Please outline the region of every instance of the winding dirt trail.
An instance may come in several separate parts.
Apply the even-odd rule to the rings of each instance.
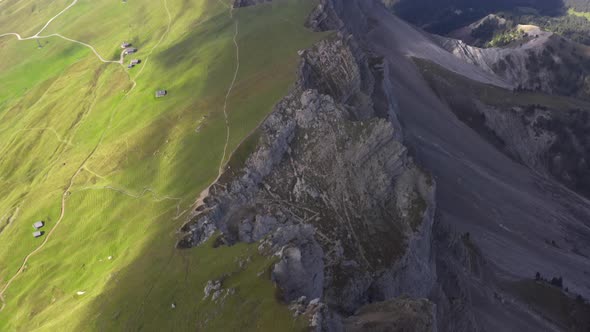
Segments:
[[[236,66],[233,78],[227,91],[224,102],[223,109],[226,127],[226,140],[225,142],[222,156],[218,170],[218,174],[214,181],[204,190],[200,194],[200,195],[190,209],[194,210],[203,204],[204,199],[208,196],[211,188],[214,184],[218,182],[222,175],[224,170],[225,161],[229,144],[230,134],[229,118],[227,111],[228,101],[236,82],[240,67],[240,58],[239,45],[237,41],[239,33],[239,21],[235,21],[235,32],[233,37],[233,41],[236,51]],[[229,6],[229,14],[231,19],[233,19],[233,7]],[[181,215],[185,213],[185,210]]]
[[[52,229],[48,232],[40,246],[28,254],[24,259],[22,264],[16,273],[8,281],[0,291],[0,300],[2,304],[0,308],[0,313],[4,308],[6,306],[6,302],[4,298],[4,295],[6,291],[14,281],[24,270],[29,259],[43,248],[46,244],[55,230],[57,230],[58,226],[62,221],[65,215],[65,209],[66,199],[77,175],[82,171],[83,166],[82,164],[78,169],[76,173],[71,177],[68,186],[62,195],[61,204],[61,212],[59,217],[56,223]],[[86,160],[84,160],[83,164],[91,157],[89,155]]]
[[[63,220],[65,216],[66,208],[66,199],[71,193],[70,191],[76,178],[85,168],[86,164],[98,149],[103,140],[108,127],[102,133],[98,143],[82,162],[72,177],[70,178],[69,183],[62,195],[61,202],[61,208],[60,215],[54,226],[51,229],[45,236],[42,243],[25,257],[20,267],[14,275],[9,280],[0,291],[0,300],[3,304],[0,308],[0,313],[6,305],[4,295],[6,291],[17,277],[23,272],[30,258],[40,251],[44,247]]]
[[[57,18],[63,14],[76,4],[79,1],[77,0],[73,0],[73,1],[70,5],[65,8],[60,12],[46,22],[46,24],[33,36],[38,36]]]
[[[7,36],[14,36],[20,41],[24,41],[38,39],[44,39],[53,37],[57,37],[83,46],[89,48],[98,58],[101,62],[106,63],[112,63],[123,64],[124,50],[122,51],[121,56],[119,60],[107,60],[101,56],[98,52],[92,45],[76,40],[69,38],[57,33],[52,34],[44,36],[37,36],[37,35],[29,37],[23,37],[17,33],[12,32],[8,33],[0,34],[0,38]]]
[[[230,133],[229,119],[227,111],[228,101],[236,82],[240,66],[239,50],[239,46],[237,42],[237,38],[239,33],[239,23],[237,20],[235,23],[235,33],[233,38],[233,42],[235,46],[236,52],[236,67],[232,81],[229,87],[224,101],[223,110],[224,115],[225,119],[226,129],[226,140],[219,168],[219,176],[223,171],[223,167],[226,156],[228,145],[229,145]]]
[[[46,23],[35,35],[28,37],[23,37],[18,33],[12,32],[0,34],[0,38],[8,36],[13,36],[17,38],[17,40],[22,41],[44,39],[53,37],[57,37],[83,46],[88,48],[98,57],[101,62],[106,63],[117,63],[123,65],[124,59],[124,49],[122,52],[119,60],[107,60],[101,56],[98,52],[92,45],[76,40],[69,38],[57,33],[52,34],[43,36],[40,35],[53,21],[77,4],[78,0],[74,0],[74,1],[60,12],[53,17],[49,19]]]

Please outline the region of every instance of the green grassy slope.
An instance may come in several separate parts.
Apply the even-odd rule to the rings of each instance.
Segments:
[[[303,28],[303,22],[315,1],[277,0],[272,4],[234,10],[232,17],[226,3],[212,0],[110,1],[81,0],[53,22],[41,35],[59,34],[92,45],[104,59],[118,60],[121,41],[131,41],[139,50],[140,65],[130,70],[116,63],[102,63],[89,48],[57,37],[36,40],[18,41],[12,36],[0,37],[0,246],[0,290],[20,269],[24,259],[49,237],[46,244],[32,256],[4,293],[6,306],[0,313],[0,331],[139,330],[269,330],[301,328],[284,306],[278,305],[266,271],[272,262],[256,254],[256,245],[214,249],[209,246],[185,251],[174,249],[180,228],[200,192],[217,177],[226,142],[225,97],[235,74],[237,54],[233,39],[236,33],[240,65],[235,85],[227,101],[229,136],[226,157],[252,132],[293,83],[298,61],[297,51],[324,37]],[[5,1],[0,3],[0,33],[15,32],[30,37],[71,1]],[[223,285],[237,290],[222,306],[203,299],[203,288],[208,280],[217,278],[229,274]],[[44,238],[33,239],[31,223],[45,219]],[[170,92],[166,98],[156,99],[153,91],[163,88]],[[238,266],[239,257],[253,260],[243,271]]]

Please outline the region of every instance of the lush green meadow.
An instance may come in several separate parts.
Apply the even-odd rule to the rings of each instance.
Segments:
[[[175,250],[178,233],[200,192],[216,178],[220,167],[237,147],[252,132],[293,83],[299,59],[296,53],[324,36],[304,29],[303,21],[314,5],[314,0],[277,0],[270,4],[235,10],[230,14],[229,1],[201,0],[110,1],[80,0],[43,30],[41,37],[56,34],[91,45],[106,60],[119,60],[121,41],[131,42],[140,52],[126,58],[125,65],[101,62],[90,48],[56,36],[34,40],[19,41],[13,36],[0,37],[0,244],[0,291],[14,277],[28,254],[37,250],[4,293],[5,307],[0,313],[0,331],[141,330],[147,331],[190,330],[299,330],[302,322],[294,321],[285,306],[279,305],[267,271],[272,262],[256,253],[256,244],[214,249],[208,245],[192,250]],[[15,32],[26,38],[38,32],[45,22],[68,6],[72,1],[6,0],[0,2],[0,34]],[[205,282],[227,275],[224,286],[237,289],[222,305],[203,299]],[[237,57],[240,61],[235,83],[227,101],[229,137],[224,161],[227,130],[224,109],[227,93],[236,73]],[[46,220],[43,238],[32,238],[32,222]],[[140,58],[143,63],[130,70],[125,67],[130,58]],[[168,89],[169,95],[158,100],[153,96],[156,89]],[[252,261],[245,269],[239,269],[239,260],[250,257]]]

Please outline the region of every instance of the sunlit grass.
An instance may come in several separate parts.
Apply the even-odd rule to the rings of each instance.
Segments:
[[[28,261],[25,270],[5,292],[6,308],[0,314],[0,331],[60,330],[195,330],[199,323],[205,328],[235,330],[301,329],[284,306],[279,305],[265,270],[273,262],[256,254],[256,245],[214,249],[209,246],[187,251],[176,250],[177,232],[198,194],[217,176],[226,136],[222,105],[236,67],[236,52],[232,38],[239,21],[240,72],[228,105],[231,152],[251,133],[294,82],[298,61],[297,51],[325,36],[305,30],[302,23],[314,4],[310,1],[279,0],[274,3],[235,11],[232,19],[223,3],[211,0],[167,0],[172,22],[170,29],[164,1],[136,2],[82,0],[51,24],[45,34],[58,33],[93,45],[106,58],[117,59],[122,41],[132,41],[140,50],[142,64],[130,70],[118,64],[103,64],[88,48],[57,38],[42,39],[40,48],[35,40],[21,42],[12,37],[0,38],[0,133],[0,287],[16,273],[26,255],[42,243],[31,236],[33,221],[46,220],[46,234],[55,226],[61,211],[61,197],[76,173],[65,202],[65,216],[45,247]],[[34,30],[71,2],[39,2],[6,0],[0,6],[0,34],[7,29],[20,29],[20,33]],[[230,272],[227,283],[237,291],[222,307],[202,299],[205,281],[219,277]],[[246,270],[239,270],[236,259],[247,255],[253,261]],[[156,99],[153,92],[163,87],[171,92],[166,98]],[[34,8],[35,15],[28,18],[23,10]]]

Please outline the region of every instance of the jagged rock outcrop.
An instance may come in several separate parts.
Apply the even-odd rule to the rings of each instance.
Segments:
[[[313,325],[322,330],[340,329],[338,315],[351,315],[362,305],[406,294],[422,298],[429,294],[435,281],[431,251],[431,231],[434,213],[434,180],[415,164],[400,140],[402,136],[394,111],[395,101],[391,99],[389,83],[383,73],[388,69],[380,59],[366,54],[351,35],[341,32],[338,37],[320,42],[310,49],[301,52],[300,80],[289,95],[284,98],[261,126],[259,143],[241,169],[229,169],[219,183],[212,187],[204,205],[198,208],[192,219],[183,229],[187,234],[178,246],[191,247],[204,242],[217,232],[222,232],[218,242],[230,245],[239,241],[254,242],[262,240],[259,249],[262,254],[275,255],[280,259],[272,268],[272,278],[281,290],[283,298],[290,302],[304,298],[302,306],[317,298],[323,306],[313,316]],[[327,13],[323,21],[338,22]],[[316,10],[312,17],[322,17]]]
[[[292,133],[283,158],[258,184],[251,183],[247,173],[235,183],[229,183],[229,192],[217,186],[212,200],[218,205],[209,207],[206,213],[197,216],[187,229],[191,233],[184,245],[201,243],[218,230],[222,230],[225,243],[254,239],[239,229],[258,229],[256,220],[271,220],[267,238],[260,249],[273,248],[281,258],[273,271],[273,279],[279,283],[287,301],[303,295],[312,298],[324,296],[328,304],[350,313],[371,298],[388,298],[410,290],[417,295],[428,293],[428,285],[432,283],[429,258],[430,232],[433,207],[433,181],[413,164],[402,144],[395,140],[394,128],[387,120],[378,118],[364,121],[352,121],[345,109],[336,105],[333,99],[314,90],[305,90],[298,100],[293,100],[285,114],[275,113],[266,121],[276,136],[268,137],[268,145],[282,142],[274,138],[287,136],[283,131]],[[279,149],[266,147],[254,153],[248,164],[260,166],[259,156],[267,156],[267,151]],[[242,180],[247,177],[247,191],[236,191],[246,187]],[[276,116],[284,116],[281,122]],[[414,283],[423,279],[425,283]]]
[[[259,247],[261,252],[272,253],[279,257],[279,260],[274,266],[272,270],[272,280],[277,284],[281,286],[282,296],[285,301],[290,302],[294,301],[303,297],[306,299],[317,299],[322,296],[324,281],[324,263],[323,259],[324,255],[322,248],[315,239],[315,229],[310,225],[290,225],[279,228],[266,239]]]
[[[226,298],[235,294],[235,288],[222,289],[222,280],[209,280],[206,285],[204,289],[204,295],[203,300],[210,300],[217,303],[225,301]]]
[[[315,31],[339,30],[343,27],[343,23],[336,12],[332,0],[320,0],[319,6],[316,6],[310,14],[305,25]]]

